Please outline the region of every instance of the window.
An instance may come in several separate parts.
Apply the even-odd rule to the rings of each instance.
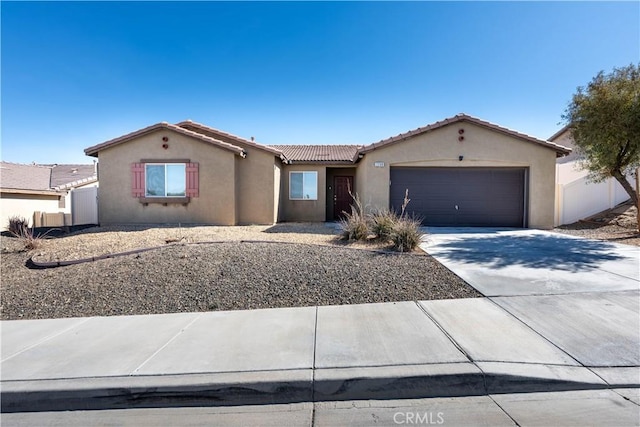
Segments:
[[[289,196],[290,200],[317,200],[317,172],[313,171],[314,172],[290,172],[290,181],[289,185],[290,189]]]
[[[186,197],[186,164],[145,164],[145,175],[146,179],[145,194],[146,197]]]
[[[199,198],[199,163],[190,162],[187,158],[166,163],[162,161],[148,160],[131,164],[131,193],[133,197],[139,199],[142,204],[153,203],[180,203],[184,204],[189,203],[191,198]]]

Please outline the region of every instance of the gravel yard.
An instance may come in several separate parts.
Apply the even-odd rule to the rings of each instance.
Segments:
[[[16,239],[2,237],[1,300],[1,319],[22,319],[121,315],[263,308],[475,297],[482,295],[425,253],[401,254],[378,250],[382,245],[359,245],[346,247],[335,239],[335,230],[323,224],[281,224],[271,227],[253,227],[131,228],[97,228],[45,241],[42,247],[30,253],[19,252]],[[164,246],[159,249],[132,255],[58,268],[38,270],[28,269],[24,264],[31,255],[38,261],[77,259],[150,246]],[[216,240],[223,243],[195,243]]]
[[[640,246],[640,235],[637,231],[636,208],[631,202],[626,202],[610,210],[585,220],[555,228],[556,232],[594,239],[608,241],[635,246]]]

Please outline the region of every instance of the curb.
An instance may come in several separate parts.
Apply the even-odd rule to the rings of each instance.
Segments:
[[[445,397],[477,396],[492,394],[519,393],[640,387],[640,383],[608,384],[585,367],[567,367],[536,365],[529,374],[516,372],[513,366],[504,367],[496,363],[491,366],[478,366],[472,363],[443,364],[355,368],[307,369],[203,374],[109,377],[93,378],[11,381],[2,381],[1,402],[1,413],[49,411],[206,406],[226,406],[376,399],[382,400]],[[551,368],[553,375],[543,374]]]

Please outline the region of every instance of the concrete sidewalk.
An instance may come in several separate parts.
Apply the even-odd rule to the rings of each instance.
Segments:
[[[283,404],[380,399],[446,398],[576,390],[635,389],[640,388],[640,293],[636,274],[638,249],[527,230],[476,230],[432,232],[425,244],[427,251],[490,298],[219,312],[1,322],[2,412],[102,409]]]
[[[618,319],[618,328],[604,326],[594,335],[594,324],[584,323],[580,335],[573,330],[548,328],[547,302],[510,297],[508,311],[486,298],[453,300],[222,312],[2,322],[2,412],[210,405],[238,405],[369,399],[400,399],[552,391],[640,387],[637,324],[639,312],[630,301],[639,297],[636,293],[613,293],[604,305],[596,298],[577,301],[585,311]],[[528,308],[520,316],[519,306]]]

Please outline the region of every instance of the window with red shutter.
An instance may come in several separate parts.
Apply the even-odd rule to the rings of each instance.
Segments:
[[[152,161],[145,161],[138,163],[131,164],[132,178],[132,197],[140,198],[143,203],[147,203],[151,202],[155,199],[160,200],[164,203],[168,203],[167,199],[174,199],[182,201],[186,197],[188,198],[199,197],[199,164],[190,162],[186,163],[164,163]]]

